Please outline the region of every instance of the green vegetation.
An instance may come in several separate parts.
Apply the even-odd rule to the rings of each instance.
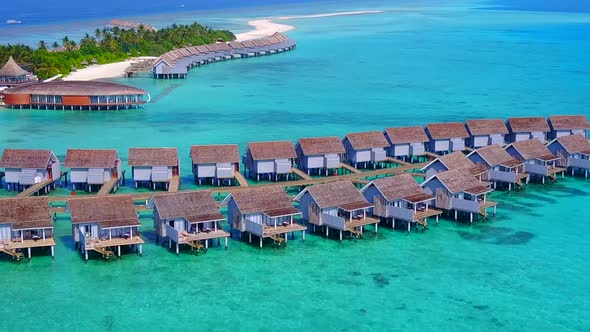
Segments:
[[[133,56],[158,56],[175,48],[213,43],[219,40],[227,41],[236,39],[232,32],[224,30],[213,30],[196,23],[188,25],[174,25],[154,31],[141,26],[135,30],[127,30],[116,27],[100,29],[96,29],[92,35],[86,34],[78,43],[65,36],[59,45],[56,41],[49,45],[44,41],[40,41],[36,49],[25,45],[0,45],[0,65],[7,61],[11,54],[18,63],[32,64],[28,69],[33,71],[40,78],[47,78],[61,73],[65,75],[69,73],[72,67],[82,68],[84,61],[90,64],[94,61],[98,63],[109,63],[124,60]]]

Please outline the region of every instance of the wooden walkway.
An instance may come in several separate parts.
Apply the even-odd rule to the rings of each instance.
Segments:
[[[294,173],[302,179],[305,180],[312,180],[312,178],[304,172],[298,168],[292,167],[292,172]]]
[[[26,197],[31,196],[42,190],[47,186],[51,185],[53,182],[53,180],[47,180],[43,182],[41,182],[31,186],[17,195],[17,197]]]
[[[113,178],[107,182],[103,184],[101,188],[97,194],[97,196],[104,196],[110,194],[113,189],[117,183],[118,181],[118,179],[117,178]]]
[[[411,163],[405,162],[396,158],[388,157],[387,156],[385,160],[389,162],[395,163],[400,165],[405,166],[409,165]]]
[[[243,187],[248,187],[249,185],[245,178],[241,173],[241,172],[238,171],[234,173],[235,178],[240,186]]]
[[[415,169],[420,169],[428,163],[426,162],[397,167],[380,169],[364,172],[334,176],[325,177],[308,180],[286,181],[264,184],[255,186],[255,187],[272,186],[281,186],[285,188],[294,187],[300,187],[318,184],[329,183],[344,180],[348,180],[354,182],[363,183],[368,178],[387,176],[392,176],[410,172]],[[248,189],[250,187],[235,186],[237,187],[223,187],[208,189],[214,194],[225,194]],[[146,201],[158,194],[153,192],[143,193],[129,194],[133,199],[135,201]],[[66,202],[73,197],[70,196],[49,196],[49,202]]]
[[[174,193],[172,192],[178,192],[180,183],[180,179],[178,175],[174,176],[173,176],[169,183],[168,190],[168,192]]]
[[[438,158],[442,156],[429,152],[425,152],[424,155],[433,159],[433,160]]]
[[[350,165],[344,163],[340,163],[340,167],[345,169],[355,174],[361,174],[362,172],[356,168]]]

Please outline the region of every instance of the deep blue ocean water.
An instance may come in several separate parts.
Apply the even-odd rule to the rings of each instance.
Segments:
[[[69,216],[61,214],[56,224],[56,259],[41,255],[19,265],[1,258],[0,331],[32,330],[41,325],[50,331],[192,330],[233,331],[393,331],[590,331],[590,293],[588,219],[589,182],[569,177],[552,184],[531,186],[511,193],[495,192],[490,199],[499,201],[498,216],[472,226],[444,219],[425,233],[407,234],[381,227],[378,235],[368,233],[364,239],[339,242],[308,234],[306,243],[297,238],[284,249],[258,248],[233,239],[227,251],[215,247],[203,256],[175,255],[154,243],[153,222],[149,213],[142,213],[142,232],[147,240],[142,258],[130,254],[110,263],[95,259],[85,264],[73,248]],[[236,143],[243,148],[247,142],[324,135],[343,135],[348,132],[442,121],[462,121],[469,118],[590,113],[590,14],[562,10],[559,1],[548,11],[532,3],[524,9],[516,0],[498,10],[481,10],[490,2],[444,1],[381,1],[357,3],[350,2],[254,7],[223,11],[217,10],[186,13],[137,12],[141,19],[154,24],[197,19],[244,32],[248,18],[359,9],[392,9],[385,14],[288,21],[298,28],[288,34],[299,42],[296,51],[274,56],[220,63],[190,71],[188,80],[118,79],[149,91],[154,100],[142,110],[105,112],[0,111],[0,148],[49,148],[62,157],[67,147],[117,148],[125,161],[129,146],[178,146],[184,174],[182,188],[192,188],[188,152],[191,144]],[[69,23],[1,29],[0,40],[29,41],[92,30],[92,23],[74,18]],[[102,23],[111,17],[96,15],[86,18]],[[105,2],[119,18],[117,4]],[[0,196],[13,195],[0,188]]]

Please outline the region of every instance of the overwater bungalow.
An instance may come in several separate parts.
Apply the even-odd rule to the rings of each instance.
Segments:
[[[390,157],[400,159],[404,161],[413,161],[415,158],[419,158],[425,155],[425,143],[430,141],[423,128],[418,126],[411,127],[390,128],[384,129],[384,134],[389,144],[387,151],[387,155]]]
[[[334,170],[339,168],[345,151],[343,144],[338,137],[317,137],[315,138],[302,138],[298,140],[295,148],[297,155],[297,163],[300,168],[305,171],[308,175],[315,171],[318,176],[323,172],[327,176],[330,170]]]
[[[65,210],[71,214],[72,230],[72,236],[77,247],[86,260],[88,260],[88,251],[94,251],[106,258],[116,255],[120,257],[122,247],[134,248],[140,255],[142,251],[142,245],[144,241],[139,232],[141,225],[131,197],[127,195],[110,195],[97,197],[69,199]]]
[[[235,177],[235,173],[239,171],[239,164],[240,158],[238,146],[234,144],[226,145],[195,145],[191,147],[192,171],[194,175],[196,183],[201,184],[205,180],[210,179],[212,183],[217,183],[218,186],[224,183],[231,185]]]
[[[36,82],[38,78],[33,74],[25,70],[16,63],[16,62],[11,55],[7,61],[0,70],[0,87],[10,87]]]
[[[455,220],[458,220],[458,212],[468,213],[470,222],[472,224],[474,215],[479,216],[488,217],[488,208],[493,208],[493,212],[495,216],[497,203],[492,201],[487,200],[487,194],[493,191],[489,182],[481,182],[465,169],[457,169],[438,173],[429,178],[421,184],[427,193],[435,197],[435,208],[442,209],[448,211],[454,211]]]
[[[109,82],[87,81],[52,81],[50,82],[41,82],[22,85],[4,90],[5,99],[5,103],[8,108],[24,108],[60,110],[116,110],[123,109],[138,108],[150,100],[147,92],[143,90],[129,86]]]
[[[19,190],[36,185],[47,194],[51,188],[55,188],[55,180],[59,179],[61,175],[60,162],[54,153],[49,150],[6,149],[5,149],[0,160],[0,168],[5,168],[5,180],[8,190]]]
[[[425,178],[429,178],[438,173],[455,169],[465,169],[472,175],[481,180],[486,176],[487,169],[483,165],[474,163],[461,151],[457,151],[442,156],[432,161],[421,169],[425,174]]]
[[[533,177],[540,178],[544,185],[546,177],[556,180],[556,175],[559,173],[564,173],[567,169],[557,166],[557,163],[560,158],[552,153],[541,141],[540,139],[535,138],[530,140],[518,141],[510,144],[504,149],[513,157],[524,162],[524,171]]]
[[[258,188],[254,187],[242,190],[232,192],[223,200],[222,205],[227,205],[228,209],[229,223],[232,228],[242,233],[247,231],[250,243],[252,240],[252,235],[259,237],[259,244],[262,249],[264,237],[273,239],[276,244],[280,245],[287,240],[287,234],[302,231],[302,239],[305,240],[305,233],[306,227],[294,221],[294,216],[298,216],[302,213],[292,206],[290,199],[282,187],[276,186],[267,186]]]
[[[562,136],[557,138],[550,142],[547,147],[550,152],[560,158],[556,163],[560,167],[571,169],[571,174],[574,175],[576,171],[582,171],[587,179],[590,168],[590,142],[586,137],[581,134],[574,134],[576,135]]]
[[[263,177],[267,176],[269,181],[273,179],[277,181],[281,178],[288,180],[290,175],[293,171],[293,167],[294,161],[297,156],[292,141],[275,141],[273,142],[261,142],[249,143],[245,152],[242,158],[242,162],[246,171],[245,175],[258,181]]]
[[[70,169],[70,180],[73,190],[82,189],[92,192],[94,187],[99,187],[112,182],[114,187],[123,183],[123,173],[121,161],[116,150],[78,149],[68,149],[66,155],[64,166]]]
[[[179,160],[177,148],[130,148],[128,151],[128,165],[132,167],[133,179],[135,183],[135,187],[138,188],[139,184],[146,184],[151,188],[155,190],[158,184],[164,187],[163,189],[168,190],[170,183],[174,177],[179,177]]]
[[[49,201],[47,197],[27,197],[25,198],[16,198],[0,199],[0,252],[8,255],[14,259],[19,260],[24,256],[23,252],[26,250],[26,255],[30,260],[32,248],[38,248],[49,247],[53,258],[55,242],[53,234],[53,219],[49,210]]]
[[[514,185],[521,186],[523,181],[528,182],[529,175],[524,172],[524,163],[522,160],[516,159],[505,150],[498,144],[495,144],[474,150],[467,156],[473,163],[485,166],[487,173],[485,180],[492,181],[494,189],[496,189],[498,184],[506,184],[508,187],[509,192]]]
[[[478,120],[466,120],[466,126],[469,134],[468,143],[467,142],[468,147],[475,149],[496,144],[503,145],[505,142],[505,137],[508,133],[508,129],[504,121],[500,119],[482,119]]]
[[[508,143],[510,143],[532,139],[538,139],[540,142],[545,143],[550,129],[546,118],[542,117],[520,117],[518,118],[509,118],[507,121],[507,125],[509,132],[507,139]]]
[[[339,238],[342,242],[343,232],[349,232],[357,237],[363,234],[364,226],[370,225],[374,225],[375,232],[377,232],[379,220],[367,216],[367,210],[373,207],[355,187],[351,181],[339,181],[329,183],[310,186],[302,191],[293,199],[299,203],[299,209],[302,213],[304,219],[313,227],[314,231],[316,226],[324,227],[326,236],[329,237],[329,229],[334,229],[339,232]]]
[[[551,131],[549,135],[549,139],[555,139],[563,136],[580,134],[587,138],[588,134],[590,127],[587,116],[583,115],[567,115],[563,116],[549,116],[549,124]]]
[[[371,167],[376,168],[379,163],[386,160],[386,148],[390,146],[383,133],[378,131],[372,131],[368,132],[349,133],[342,140],[346,153],[345,160],[350,164],[356,168],[361,166],[365,168]]]
[[[371,215],[391,224],[394,229],[397,221],[401,221],[406,224],[408,233],[411,231],[411,225],[419,224],[426,228],[428,218],[435,217],[437,223],[441,211],[430,207],[434,202],[434,196],[426,192],[416,181],[411,174],[403,174],[374,180],[361,189],[361,191],[369,203],[375,206],[370,210]]]
[[[197,252],[208,249],[210,240],[225,238],[225,247],[227,249],[229,233],[223,230],[221,223],[224,219],[209,191],[195,191],[191,192],[186,192],[153,196],[147,206],[153,209],[154,225],[157,235],[157,239],[163,243],[167,239],[170,250],[174,243],[176,254],[179,254],[179,245],[186,245]]]
[[[464,124],[457,122],[451,123],[438,123],[426,125],[425,131],[429,138],[429,142],[427,146],[427,150],[433,153],[440,154],[445,154],[450,152],[461,151],[465,150],[465,141],[469,136]]]

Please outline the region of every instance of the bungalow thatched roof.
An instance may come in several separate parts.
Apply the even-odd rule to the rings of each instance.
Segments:
[[[248,148],[254,160],[284,159],[296,158],[296,153],[292,141],[274,141],[272,142],[256,142],[248,144]]]
[[[590,129],[590,124],[586,115],[562,115],[560,116],[549,116],[549,124],[553,130],[586,130]]]
[[[12,230],[16,230],[42,228],[49,228],[53,227],[53,220],[49,211],[49,201],[47,197],[42,196],[40,197],[12,198],[4,199],[0,199],[0,224],[11,224]]]
[[[550,144],[554,144],[555,141],[559,142],[565,149],[568,153],[572,154],[577,153],[590,154],[590,142],[587,138],[579,134],[574,135],[569,135],[560,137],[550,143]]]
[[[480,148],[472,152],[471,154],[478,154],[489,166],[493,166],[502,165],[509,167],[514,167],[514,163],[517,162],[516,164],[522,164],[522,162],[518,162],[508,153],[500,146],[496,144]]]
[[[429,140],[423,128],[418,126],[412,126],[414,127],[409,127],[389,128],[385,129],[385,132],[392,144],[400,144],[417,143],[421,143],[428,142]]]
[[[5,149],[0,160],[0,167],[9,168],[21,168],[40,169],[44,169],[48,166],[50,159],[52,155],[52,152],[48,150],[39,150],[17,149]]]
[[[242,214],[263,213],[271,217],[276,217],[284,215],[292,215],[301,213],[296,209],[294,208],[287,194],[281,186],[270,186],[268,187],[250,188],[243,190],[233,192],[226,198],[226,202],[230,197],[234,200]]]
[[[376,148],[383,148],[389,146],[389,144],[383,133],[379,131],[372,131],[368,132],[364,132],[350,133],[346,135],[344,139],[347,139],[355,150],[367,149]]]
[[[551,160],[558,159],[558,157],[552,154],[548,148],[538,139],[530,139],[512,143],[505,148],[513,147],[521,156],[525,160],[534,159],[547,160]]]
[[[317,137],[313,138],[303,138],[299,139],[298,143],[304,155],[308,156],[312,155],[335,154],[340,154],[345,152],[344,146],[338,137]]]
[[[442,172],[435,175],[426,181],[436,178],[452,193],[465,192],[476,195],[491,191],[493,190],[490,187],[491,183],[487,182],[481,182],[465,169],[456,169],[453,170]]]
[[[108,195],[106,196],[100,196],[85,198],[77,198],[68,200],[68,207],[70,211],[72,224],[89,223],[98,223],[101,228],[114,228],[134,226],[141,226],[133,202],[132,197],[128,195]]]
[[[439,139],[464,138],[470,137],[465,127],[464,123],[454,122],[450,123],[441,123],[427,124],[426,128],[431,138],[436,140]]]
[[[324,208],[337,207],[347,210],[353,210],[372,207],[372,206],[359,191],[355,187],[351,181],[338,181],[329,183],[311,186],[305,189],[312,197],[318,206],[323,209]]]
[[[508,130],[504,121],[500,119],[482,119],[478,120],[467,120],[466,125],[470,134],[475,136],[478,135],[487,135],[504,134],[508,134]]]
[[[191,147],[191,152],[190,152],[193,164],[225,163],[239,163],[240,158],[239,153],[238,145],[232,144],[226,145],[195,145]]]
[[[374,185],[384,197],[388,201],[393,201],[403,199],[412,202],[422,201],[434,198],[426,192],[416,181],[411,174],[404,173],[400,175],[378,179],[371,182],[366,186]]]
[[[114,168],[116,165],[119,158],[118,154],[116,150],[81,149],[69,149],[66,153],[66,157],[64,166],[68,168]]]
[[[23,76],[28,74],[28,72],[20,67],[15,61],[11,55],[8,60],[0,70],[0,77],[16,77]]]
[[[509,118],[507,121],[510,128],[512,132],[546,132],[550,131],[550,129],[546,118],[542,117],[520,117],[516,118]]]
[[[128,165],[133,167],[142,166],[169,166],[173,167],[178,166],[178,152],[176,148],[130,148],[128,154]]]
[[[224,219],[217,206],[210,192],[208,191],[195,191],[191,192],[186,192],[170,194],[158,195],[152,199],[161,219],[167,219],[184,218],[190,222],[195,223],[200,222],[221,220]]]

